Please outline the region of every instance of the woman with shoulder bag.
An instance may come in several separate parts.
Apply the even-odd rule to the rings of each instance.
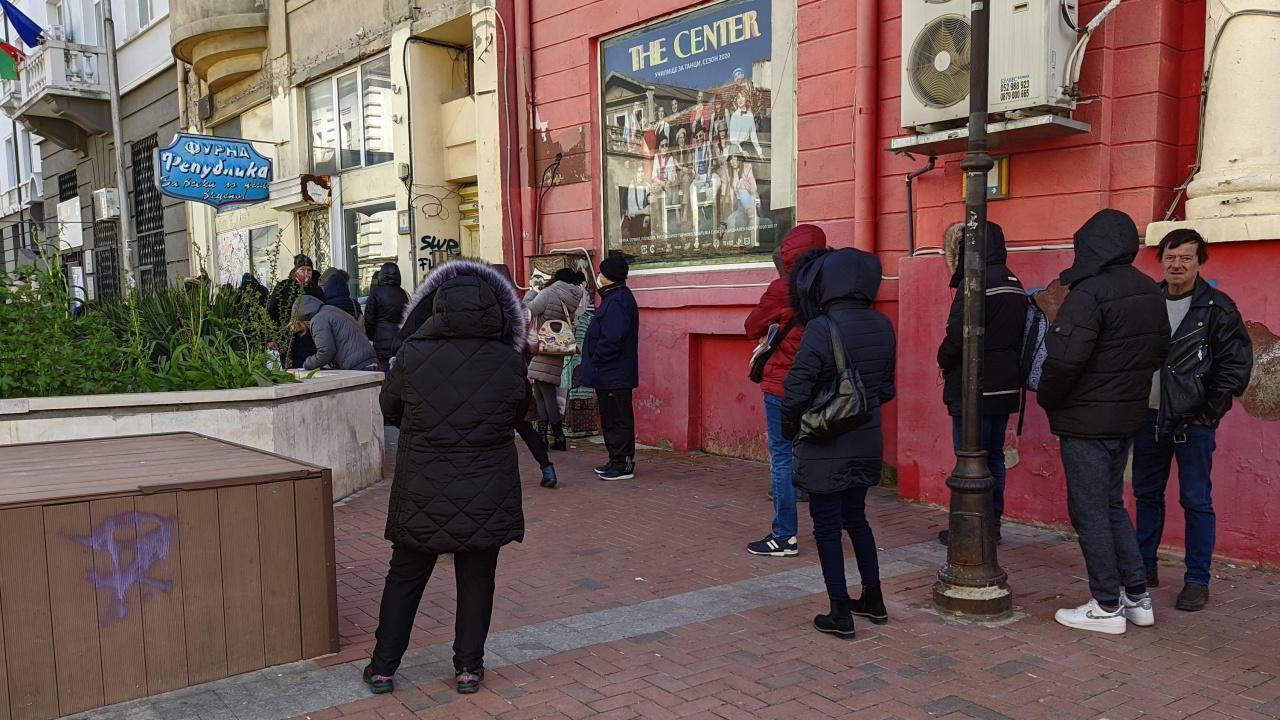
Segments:
[[[557,396],[561,382],[565,357],[577,353],[576,342],[570,347],[569,339],[574,335],[573,326],[584,296],[582,285],[587,281],[585,275],[570,268],[562,268],[554,274],[552,283],[525,300],[532,317],[531,328],[537,335],[536,344],[538,352],[529,364],[528,376],[533,385],[533,394],[541,423],[549,423],[554,437],[551,449],[562,451],[568,449],[563,428],[563,419]]]
[[[881,406],[894,398],[895,337],[889,318],[871,308],[881,281],[881,266],[877,256],[853,248],[816,250],[802,257],[791,274],[791,300],[795,313],[805,321],[805,331],[784,385],[781,432],[794,443],[793,484],[809,492],[815,542],[830,602],[830,613],[814,617],[817,630],[850,639],[854,635],[853,614],[882,625],[888,618],[881,591],[875,538],[866,517],[867,489],[880,483],[883,454]],[[863,586],[861,599],[851,600],[844,570],[843,535],[846,531],[851,539]]]

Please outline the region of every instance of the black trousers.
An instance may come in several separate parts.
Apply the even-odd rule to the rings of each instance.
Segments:
[[[536,430],[526,418],[527,413],[533,401],[533,395],[530,383],[526,383],[525,401],[515,425],[515,429],[539,465],[540,470],[552,466],[544,436]]]
[[[376,644],[370,665],[372,674],[387,676],[394,675],[409,644],[411,632],[424,590],[436,564],[438,555],[394,547],[381,601],[379,623],[375,634]],[[496,571],[499,549],[489,551],[454,554],[457,595],[457,606],[455,619],[454,664],[456,671],[473,671],[483,667],[484,645],[489,631],[494,599]]]
[[[633,389],[621,389],[619,390],[596,390],[597,402],[601,419],[601,428],[611,463],[620,467],[633,460],[635,453],[635,425],[632,401]]]

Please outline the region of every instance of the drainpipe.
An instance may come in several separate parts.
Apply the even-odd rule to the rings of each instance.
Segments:
[[[916,239],[914,219],[914,207],[913,184],[915,179],[935,169],[935,156],[930,154],[927,165],[910,173],[905,177],[908,220],[908,231],[909,251],[908,256],[914,256],[916,248]]]
[[[857,0],[855,29],[856,57],[854,106],[854,247],[869,252],[876,252],[878,159],[878,84],[877,80],[879,15],[877,0]]]
[[[534,75],[532,48],[532,33],[531,0],[514,0],[514,61],[515,90],[509,93],[506,102],[515,108],[512,132],[517,156],[511,166],[510,198],[518,204],[517,242],[512,246],[521,248],[523,257],[513,258],[513,272],[518,287],[529,280],[529,258],[535,254],[536,239],[531,231],[537,225],[534,216],[534,190],[528,181],[531,175],[530,160],[531,154],[529,144],[531,139]]]

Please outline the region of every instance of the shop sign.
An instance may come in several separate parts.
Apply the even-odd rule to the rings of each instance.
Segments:
[[[262,202],[269,198],[269,185],[273,178],[272,160],[259,153],[249,141],[183,133],[178,133],[170,145],[156,150],[156,184],[163,194],[177,199],[207,204],[218,208]]]

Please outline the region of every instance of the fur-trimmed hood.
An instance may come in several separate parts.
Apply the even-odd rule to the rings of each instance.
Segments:
[[[494,334],[520,353],[525,349],[527,331],[526,310],[514,285],[488,263],[466,258],[459,258],[444,263],[434,269],[410,296],[399,334],[400,342],[419,334],[431,336],[452,336],[458,333]],[[488,312],[488,306],[493,306],[494,312]]]

